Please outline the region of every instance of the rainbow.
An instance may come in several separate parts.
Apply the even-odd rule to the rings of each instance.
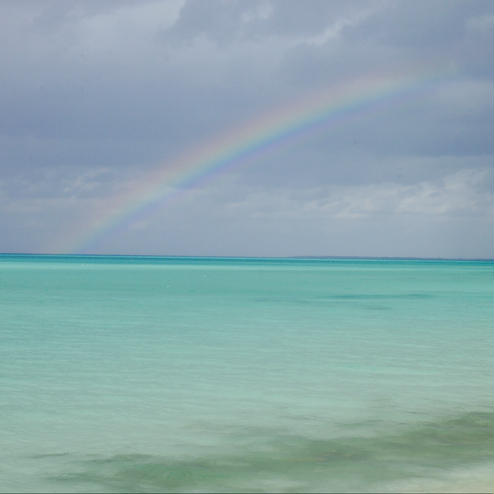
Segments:
[[[83,225],[76,225],[77,231],[64,237],[65,252],[76,253],[87,252],[97,241],[120,225],[124,225],[146,209],[168,200],[189,185],[211,177],[227,169],[242,163],[247,159],[283,142],[339,120],[344,117],[373,107],[384,101],[395,99],[399,100],[414,92],[426,89],[443,80],[452,70],[440,71],[436,69],[432,72],[417,71],[381,76],[372,75],[317,91],[281,107],[270,111],[183,154],[172,161],[164,163],[145,175],[127,191],[109,199],[103,211],[99,211],[97,217],[92,217]]]

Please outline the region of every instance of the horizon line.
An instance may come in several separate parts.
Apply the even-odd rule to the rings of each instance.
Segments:
[[[49,253],[27,252],[0,252],[0,256],[18,255],[23,256],[48,256],[71,257],[132,257],[175,258],[206,259],[282,259],[288,260],[289,259],[297,260],[312,259],[316,260],[321,259],[354,259],[407,260],[420,260],[483,261],[494,261],[494,257],[438,257],[402,256],[374,256],[358,255],[354,256],[334,255],[298,255],[276,256],[216,255],[158,254],[119,254],[97,253]]]

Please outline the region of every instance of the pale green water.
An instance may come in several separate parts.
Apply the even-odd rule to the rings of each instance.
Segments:
[[[0,255],[0,456],[0,490],[7,491],[91,492],[292,491],[378,492],[429,485],[462,472],[479,472],[493,461],[493,401],[494,367],[493,262],[471,261],[299,260],[36,256]]]

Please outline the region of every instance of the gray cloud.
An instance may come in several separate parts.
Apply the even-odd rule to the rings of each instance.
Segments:
[[[342,84],[374,74],[427,71],[439,74],[450,68],[452,73],[401,96],[336,120],[259,155],[206,182],[192,186],[176,200],[182,209],[165,202],[146,212],[138,224],[127,223],[91,247],[95,250],[204,254],[315,254],[492,256],[491,174],[492,166],[492,61],[493,9],[491,2],[437,1],[426,3],[376,1],[346,2],[271,0],[233,1],[48,1],[0,3],[0,169],[1,173],[0,226],[3,232],[0,250],[54,251],[63,247],[65,233],[83,225],[117,195],[160,165],[165,167],[179,154],[277,108],[282,108],[325,87]],[[402,225],[415,234],[416,252],[408,252],[411,242]],[[354,252],[352,241],[369,248],[367,252]],[[382,232],[369,241],[368,231]],[[335,241],[332,231],[340,232],[341,241]],[[292,234],[302,229],[307,235]],[[230,191],[221,188],[222,179]]]

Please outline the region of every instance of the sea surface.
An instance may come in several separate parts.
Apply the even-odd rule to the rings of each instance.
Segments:
[[[0,255],[0,491],[9,492],[493,492],[494,329],[493,261],[354,259],[286,259]]]

